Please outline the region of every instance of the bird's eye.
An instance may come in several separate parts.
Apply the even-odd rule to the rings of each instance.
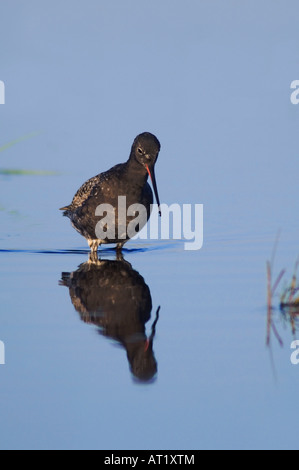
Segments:
[[[140,148],[137,149],[137,150],[140,155],[144,154],[143,153],[142,149]]]

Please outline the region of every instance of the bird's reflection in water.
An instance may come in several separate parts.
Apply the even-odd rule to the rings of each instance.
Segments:
[[[132,268],[131,264],[125,261],[120,254],[116,260],[101,260],[93,256],[89,261],[79,266],[77,271],[70,273],[62,273],[61,285],[68,287],[73,305],[83,321],[98,326],[100,333],[116,341],[125,348],[131,371],[135,379],[142,382],[153,382],[157,372],[157,364],[153,350],[153,343],[160,307],[157,311],[151,330],[151,334],[147,338],[145,325],[151,319],[152,304],[151,293],[142,276]]]

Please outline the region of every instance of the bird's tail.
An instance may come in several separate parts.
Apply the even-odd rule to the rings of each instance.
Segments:
[[[70,287],[71,283],[71,274],[69,273],[63,272],[61,276],[61,280],[59,281],[59,285],[61,286]]]
[[[63,216],[68,216],[71,206],[67,206],[63,207],[58,210],[63,211],[64,211]]]

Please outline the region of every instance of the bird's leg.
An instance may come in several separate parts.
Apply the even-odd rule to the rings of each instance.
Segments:
[[[120,242],[122,243],[118,243],[116,247],[116,249],[117,253],[121,253],[123,246],[125,242]]]
[[[123,244],[124,246],[125,241],[121,243],[119,243],[117,244],[116,249],[116,258],[117,260],[122,261],[124,260],[122,252]]]
[[[97,253],[99,245],[101,244],[100,240],[94,239],[96,240],[89,239],[88,242],[90,248],[92,253]]]
[[[125,261],[123,255],[122,251],[120,250],[116,250],[116,260],[119,261],[123,262]]]
[[[98,248],[101,243],[99,240],[88,240],[88,243],[91,250],[89,257],[89,262],[94,263],[98,263]]]

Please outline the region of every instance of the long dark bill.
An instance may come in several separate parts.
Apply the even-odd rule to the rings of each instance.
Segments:
[[[149,175],[152,182],[153,187],[155,196],[158,206],[159,212],[160,217],[161,215],[160,202],[157,187],[155,174],[154,167],[150,170],[148,165],[146,165],[146,169],[147,169]]]

